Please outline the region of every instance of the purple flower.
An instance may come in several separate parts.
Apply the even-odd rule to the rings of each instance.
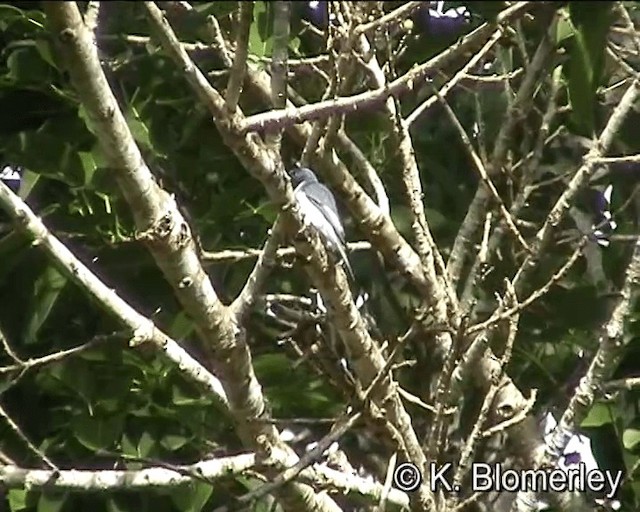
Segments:
[[[419,13],[419,21],[426,28],[430,35],[437,36],[445,36],[454,35],[460,32],[469,19],[470,14],[466,7],[462,6],[454,7],[444,10],[444,1],[437,1],[435,7]]]
[[[592,451],[590,439],[586,436],[579,434],[573,434],[570,439],[564,450],[563,455],[558,461],[557,467],[566,472],[570,466],[579,463],[585,464],[587,471],[596,470],[599,468]],[[553,432],[557,426],[557,422],[555,418],[551,413],[547,413],[544,419],[544,434],[545,442],[548,442]]]
[[[594,208],[595,212],[592,235],[595,241],[601,246],[606,247],[609,245],[608,235],[617,228],[617,224],[613,218],[610,210],[611,206],[611,198],[613,189],[613,185],[609,183],[603,191],[594,190]]]
[[[317,27],[324,29],[328,26],[328,5],[326,0],[322,1],[312,1],[306,3],[306,14],[304,17],[310,22]]]
[[[23,169],[19,166],[13,167],[9,165],[4,165],[0,173],[0,180],[6,185],[15,193],[17,193],[20,187],[22,174]]]

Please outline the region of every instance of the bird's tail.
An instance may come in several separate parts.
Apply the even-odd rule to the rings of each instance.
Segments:
[[[337,244],[337,250],[339,254],[341,262],[342,262],[347,273],[351,281],[351,282],[355,283],[355,277],[346,252],[345,247],[341,244]]]

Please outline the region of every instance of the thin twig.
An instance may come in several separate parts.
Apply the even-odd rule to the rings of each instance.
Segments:
[[[174,362],[188,377],[204,386],[217,400],[224,409],[228,409],[228,403],[224,389],[220,381],[182,348],[179,344],[157,328],[151,320],[138,313],[111,288],[107,286],[80,261],[71,252],[66,246],[50,233],[42,222],[23,201],[14,194],[4,183],[0,182],[0,204],[18,224],[35,242],[37,246],[45,251],[56,265],[63,269],[66,275],[97,303],[121,323],[128,328],[133,337],[130,343],[138,344],[148,341],[152,343],[170,360]]]
[[[276,266],[277,251],[280,241],[284,233],[284,223],[279,216],[270,232],[268,239],[259,255],[254,267],[239,295],[230,306],[230,310],[241,323],[254,304],[259,294],[262,290],[271,271]]]
[[[477,154],[464,128],[446,100],[436,93],[448,116],[456,129],[479,174],[481,179],[490,192],[497,204],[505,222],[516,239],[525,251],[529,252],[529,247],[516,225],[511,215],[507,209],[485,168],[481,160]]]
[[[555,284],[565,275],[577,260],[581,254],[584,246],[589,239],[583,236],[583,239],[573,252],[569,258],[561,268],[555,273],[551,277],[544,285],[533,292],[523,301],[512,307],[504,311],[498,310],[488,319],[483,322],[471,326],[466,332],[470,335],[482,331],[501,321],[507,319],[513,315],[520,312],[547,293],[551,288]]]
[[[394,10],[368,23],[357,26],[354,31],[355,37],[380,27],[385,27],[392,23],[398,24],[411,15],[411,14],[424,6],[424,2],[416,1],[410,1]]]
[[[640,78],[635,78],[614,110],[600,136],[585,156],[582,164],[550,211],[543,225],[536,235],[531,253],[526,256],[514,279],[514,285],[518,291],[526,282],[532,271],[537,268],[536,264],[548,242],[552,232],[559,224],[562,218],[572,204],[581,187],[595,171],[597,158],[601,158],[609,148],[621,127],[624,120],[632,109],[640,90]]]
[[[488,175],[493,177],[501,171],[508,154],[509,145],[514,135],[516,123],[525,116],[526,112],[531,108],[534,90],[538,85],[540,75],[548,61],[551,54],[556,50],[555,39],[556,35],[555,28],[558,13],[555,13],[549,28],[545,33],[526,72],[515,98],[508,107],[505,119],[497,136],[492,155],[488,162],[489,166]],[[467,257],[471,250],[475,236],[484,220],[491,193],[484,183],[480,183],[454,241],[447,267],[450,277],[454,282],[459,279]]]
[[[461,81],[469,77],[468,73],[478,65],[486,56],[501,38],[503,33],[502,27],[499,27],[491,36],[482,48],[449,80],[437,90],[443,98]],[[432,95],[417,107],[406,117],[405,122],[408,127],[411,127],[416,120],[424,113],[434,106],[438,101],[437,95]]]
[[[494,33],[493,25],[484,24],[458,42],[420,66],[418,66],[392,82],[386,87],[367,92],[325,101],[297,108],[288,108],[283,111],[272,111],[247,117],[241,124],[240,130],[243,134],[250,131],[275,129],[293,124],[320,118],[325,118],[344,113],[351,113],[362,109],[366,109],[383,102],[390,96],[397,96],[412,89],[412,84],[424,78],[427,74],[444,67],[453,60],[468,51],[473,51]],[[496,18],[497,24],[504,24],[523,15],[540,4],[536,2],[517,2],[500,13]]]
[[[47,455],[34,445],[22,430],[8,414],[0,404],[0,415],[6,422],[12,431],[23,441],[30,451],[52,469],[57,470],[58,468],[47,456]]]
[[[34,358],[30,358],[26,360],[17,360],[16,364],[0,367],[0,375],[17,371],[29,370],[35,368],[63,360],[72,355],[78,354],[96,346],[115,340],[122,340],[130,338],[127,332],[118,332],[105,335],[97,335],[87,342],[72,348],[63,350],[44,356]]]
[[[625,324],[635,302],[633,299],[637,293],[637,283],[640,278],[640,239],[639,237],[626,270],[624,283],[609,317],[600,329],[598,343],[599,347],[586,373],[580,381],[556,428],[545,444],[545,450],[536,461],[536,468],[553,466],[563,453],[576,428],[587,414],[600,390],[614,371],[619,355],[626,345],[624,340]],[[517,495],[511,510],[515,512],[529,512],[533,509],[537,493],[530,490],[526,491],[522,490]]]
[[[263,253],[264,249],[252,249],[235,250],[207,251],[202,251],[201,256],[204,263],[214,264],[225,263],[233,263],[248,259],[254,259],[260,257]],[[348,252],[362,251],[371,249],[371,243],[366,241],[358,241],[354,242],[347,242],[346,247]],[[275,260],[281,260],[285,258],[296,254],[296,250],[293,246],[278,248],[274,256]]]
[[[314,448],[310,450],[302,456],[296,464],[290,467],[267,483],[237,498],[237,503],[247,503],[273,492],[273,491],[296,478],[302,471],[318,460],[331,445],[343,436],[346,432],[352,428],[362,415],[361,411],[350,415],[347,415],[334,424],[330,433],[321,439]]]
[[[289,1],[277,0],[273,3],[274,20],[273,21],[273,56],[271,64],[271,93],[273,106],[277,109],[284,109],[287,103],[288,61],[288,52],[290,25],[290,9],[291,5]],[[280,154],[280,149],[282,137],[282,130],[276,130],[267,134],[267,144],[270,146],[275,158]],[[280,158],[280,163],[282,163],[282,158]]]

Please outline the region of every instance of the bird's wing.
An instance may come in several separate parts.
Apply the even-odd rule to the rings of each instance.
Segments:
[[[339,215],[335,199],[330,190],[325,186],[319,183],[314,183],[307,185],[303,185],[302,192],[308,197],[309,201],[321,211],[325,218],[331,225],[341,243],[345,244],[345,232],[341,221]]]
[[[307,184],[303,184],[299,186],[294,190],[294,194],[300,205],[307,222],[314,226],[322,235],[326,243],[330,245],[330,249],[337,251],[351,280],[356,281],[345,250],[345,236],[343,227],[338,214],[334,197],[328,189],[319,183],[314,183],[312,187]]]
[[[346,245],[344,228],[340,219],[335,199],[333,195],[327,187],[316,182],[313,187],[306,187],[305,192],[310,202],[320,210],[325,218],[331,226],[338,240],[333,244],[338,252],[346,270],[352,281],[356,281],[345,249]]]

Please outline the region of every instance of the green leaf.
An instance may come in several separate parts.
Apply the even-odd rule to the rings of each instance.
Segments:
[[[169,328],[168,333],[172,338],[178,340],[182,340],[186,338],[191,334],[192,334],[195,328],[193,321],[189,317],[184,311],[180,311],[174,318],[173,322]]]
[[[86,404],[89,409],[91,406],[91,401],[96,389],[96,385],[95,374],[88,365],[79,360],[69,360],[64,364],[53,366],[51,370],[51,374],[64,383],[69,390],[79,396]]]
[[[557,25],[556,36],[556,43],[560,43],[565,40],[575,35],[575,28],[572,23],[570,18],[566,16],[561,16]]]
[[[118,502],[118,498],[109,498],[106,503],[108,512],[130,512],[131,508],[125,503],[119,504]],[[123,501],[125,500],[120,500]]]
[[[26,170],[23,175],[23,178],[21,184],[20,193],[20,197],[27,198],[30,192],[40,179],[40,175],[36,173]]]
[[[97,169],[96,163],[93,156],[93,153],[89,152],[77,152],[84,172],[84,184],[87,185],[91,183],[94,174]]]
[[[275,503],[275,499],[271,495],[267,495],[256,502],[252,510],[256,512],[265,512],[283,510]],[[263,482],[258,479],[251,477],[237,476],[235,481],[244,486],[248,491],[252,491],[262,486]]]
[[[97,417],[97,416],[82,415],[75,417],[72,421],[72,426],[73,432],[77,440],[85,447],[93,451],[103,450],[112,447],[121,434],[124,422],[122,416]]]
[[[606,404],[597,401],[592,407],[587,416],[581,423],[581,427],[597,427],[608,424],[613,422],[614,418],[612,417],[610,407]]]
[[[22,84],[38,84],[50,81],[51,75],[49,66],[40,56],[37,48],[33,45],[16,49],[10,53],[7,59],[8,75],[14,82]]]
[[[145,418],[152,417],[154,414],[151,408],[150,404],[145,404],[145,405],[139,408],[131,410],[128,413],[133,416]]]
[[[41,493],[38,500],[37,511],[40,512],[59,512],[63,507],[65,503],[67,497],[67,493],[53,493],[48,491]]]
[[[289,47],[295,52],[299,52],[301,42],[299,37],[295,37],[291,39],[289,43]]]
[[[153,148],[153,146],[150,137],[149,130],[145,123],[141,119],[137,110],[135,107],[131,107],[126,113],[126,121],[136,142],[148,148]]]
[[[54,58],[53,54],[51,50],[51,46],[50,42],[46,40],[39,39],[35,41],[35,46],[37,50],[40,57],[48,64],[53,68],[57,69],[57,65]]]
[[[35,287],[35,294],[29,309],[29,320],[26,326],[24,334],[24,340],[27,345],[36,341],[39,330],[47,319],[67,282],[67,278],[63,275],[53,266],[48,266],[36,282]]]
[[[622,438],[624,447],[628,450],[633,450],[640,442],[640,429],[630,428],[624,431]]]
[[[272,12],[267,2],[257,1],[254,4],[253,21],[250,28],[249,41],[249,52],[260,57],[270,56],[272,51],[273,45],[271,30],[272,26]]]
[[[178,406],[191,405],[201,403],[202,398],[198,397],[194,397],[184,393],[180,386],[174,384],[172,387],[172,403]]]
[[[10,273],[28,251],[30,246],[30,241],[20,233],[13,231],[5,236],[0,238],[0,261],[2,261],[2,265],[0,265],[0,282],[3,281],[5,276]]]
[[[130,457],[138,457],[138,450],[137,448],[125,432],[122,436],[121,441],[120,448],[123,454]]]
[[[23,11],[16,7],[11,5],[5,4],[0,4],[0,19],[6,19],[11,20],[15,18],[21,18],[24,16]]]
[[[139,458],[145,458],[149,457],[156,443],[154,438],[146,431],[141,435],[138,445],[137,450]]]
[[[184,512],[200,512],[213,492],[212,486],[202,482],[195,481],[190,484],[178,487],[171,492],[171,497],[173,502],[178,509]]]
[[[575,29],[575,36],[570,42],[569,46],[568,73],[568,82],[569,96],[572,109],[572,119],[581,130],[587,135],[591,135],[595,128],[595,106],[596,92],[602,80],[602,75],[607,36],[611,22],[611,2],[602,2],[585,1],[571,3],[569,9],[572,24]]]
[[[9,506],[12,512],[15,512],[26,509],[27,505],[26,503],[27,493],[26,489],[10,489],[8,492],[8,496]]]
[[[186,436],[170,434],[165,436],[161,439],[160,444],[166,449],[171,452],[176,451],[183,447],[189,440]]]

